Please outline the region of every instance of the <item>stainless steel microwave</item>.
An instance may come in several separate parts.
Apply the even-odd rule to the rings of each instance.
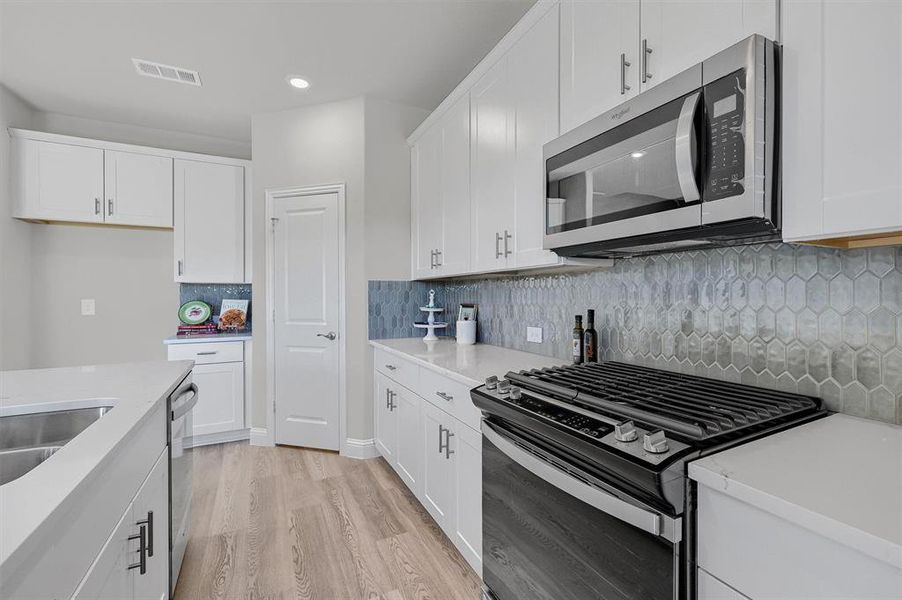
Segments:
[[[611,257],[775,240],[780,238],[780,177],[778,143],[779,95],[778,47],[756,34],[644,92],[544,146],[546,189],[544,248],[569,257]]]

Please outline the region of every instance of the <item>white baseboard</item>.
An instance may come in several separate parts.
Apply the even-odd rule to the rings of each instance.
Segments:
[[[237,430],[200,435],[189,438],[186,444],[187,447],[194,447],[248,440],[249,438],[249,429]]]
[[[344,456],[357,459],[366,459],[378,457],[379,455],[375,445],[374,439],[359,439],[347,438],[344,449],[341,453]]]
[[[272,440],[266,427],[252,427],[250,430],[249,440],[250,445],[257,446],[267,446],[269,447],[274,446],[274,441]]]

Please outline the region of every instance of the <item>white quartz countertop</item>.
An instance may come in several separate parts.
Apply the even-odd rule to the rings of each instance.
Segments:
[[[426,342],[421,338],[401,338],[403,339],[370,340],[372,346],[414,361],[439,372],[466,385],[474,386],[482,384],[488,376],[495,375],[500,378],[508,372],[563,365],[566,361],[562,359],[485,344],[459,345],[451,338],[442,338],[433,342]]]
[[[200,335],[184,335],[180,336],[176,335],[170,336],[164,339],[163,343],[166,345],[198,343],[222,342],[245,341],[252,340],[252,332],[243,332],[241,333],[206,334]]]
[[[116,450],[155,408],[170,395],[192,368],[193,361],[157,361],[149,362],[0,372],[0,417],[13,415],[112,405],[113,409],[93,423],[48,459],[25,475],[0,487],[0,574],[7,568],[14,568],[20,557],[29,555],[34,549],[30,547],[40,539],[47,541],[41,526],[57,512],[69,510],[65,500],[75,493],[96,468],[115,458]]]
[[[840,414],[836,414],[693,462],[689,467],[689,476],[700,483],[852,548],[902,569],[902,427]]]

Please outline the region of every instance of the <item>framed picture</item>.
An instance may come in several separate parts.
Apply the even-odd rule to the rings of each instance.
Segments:
[[[475,321],[477,317],[477,304],[466,304],[462,303],[460,306],[458,320],[463,321]]]

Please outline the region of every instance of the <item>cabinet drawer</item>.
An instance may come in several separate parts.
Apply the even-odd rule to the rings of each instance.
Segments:
[[[470,387],[426,368],[422,368],[420,372],[420,381],[418,392],[424,399],[452,415],[471,428],[479,430],[481,414],[472,401],[470,395]]]
[[[194,343],[172,344],[168,346],[168,360],[194,360],[196,364],[206,364],[232,362],[242,362],[244,358],[243,341],[231,342]]]
[[[419,367],[414,363],[375,347],[374,352],[374,361],[375,369],[400,384],[412,390],[416,390],[419,377]]]

